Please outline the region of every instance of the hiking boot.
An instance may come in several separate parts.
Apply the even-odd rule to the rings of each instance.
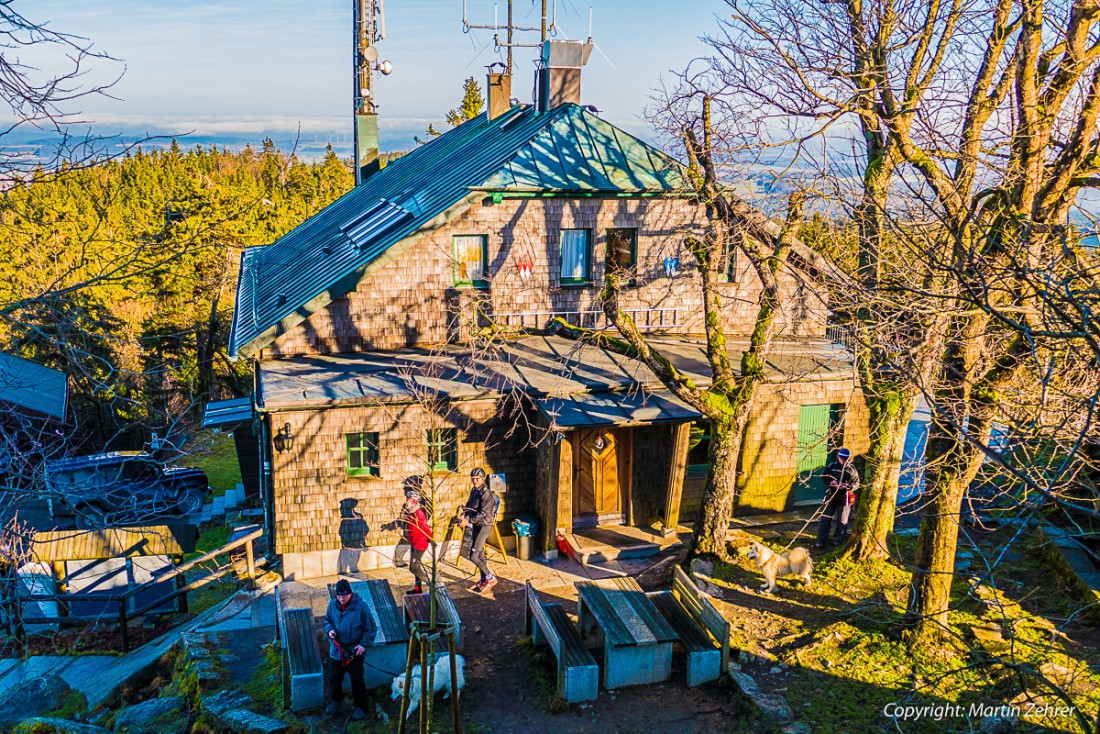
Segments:
[[[360,708],[356,707],[350,717],[349,721],[358,721],[362,720],[366,718],[366,712]]]
[[[332,701],[327,705],[325,709],[325,713],[329,716],[336,716],[340,714],[342,708],[341,703],[336,701]]]
[[[487,587],[487,580],[482,580],[469,589],[472,592],[476,593],[480,593],[484,591]]]
[[[495,576],[490,576],[482,582],[484,585],[482,590],[489,590],[499,582]]]

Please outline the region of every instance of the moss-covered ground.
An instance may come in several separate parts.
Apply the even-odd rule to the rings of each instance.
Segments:
[[[1014,549],[1028,548],[1028,541],[1019,535],[1011,548],[1004,546],[1012,531],[970,533],[960,553],[959,568],[967,569],[955,576],[950,643],[936,649],[909,648],[902,621],[911,573],[906,564],[912,553],[913,538],[893,537],[891,561],[858,565],[831,555],[817,561],[812,588],[803,589],[795,577],[779,582],[779,589],[770,598],[756,592],[763,580],[755,562],[742,551],[732,563],[716,562],[713,575],[722,591],[722,612],[731,619],[733,645],[747,652],[745,670],[754,676],[764,691],[780,689],[798,717],[819,734],[870,731],[930,732],[978,731],[989,708],[976,713],[970,707],[1011,705],[1023,714],[1014,731],[1084,731],[1082,719],[1095,723],[1100,702],[1100,635],[1075,613],[1081,605],[1056,582],[1037,554]],[[774,550],[781,551],[794,539],[795,528],[766,533]],[[927,707],[921,719],[893,717],[899,706]],[[985,561],[1000,557],[1000,573],[989,574]],[[735,544],[744,549],[747,537]]]

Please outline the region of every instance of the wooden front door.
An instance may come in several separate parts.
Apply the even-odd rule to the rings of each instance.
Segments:
[[[576,479],[573,495],[573,516],[590,515],[600,517],[622,513],[622,494],[619,473],[619,461],[616,436],[612,431],[578,431],[575,454],[576,460],[575,473]]]

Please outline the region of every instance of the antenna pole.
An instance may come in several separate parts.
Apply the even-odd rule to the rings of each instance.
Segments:
[[[547,38],[547,0],[542,0],[541,29],[541,41],[545,42]]]
[[[513,72],[513,32],[514,28],[513,23],[513,0],[508,0],[507,21],[507,74],[510,76]]]

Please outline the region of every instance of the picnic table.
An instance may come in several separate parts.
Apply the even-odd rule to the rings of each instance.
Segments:
[[[679,636],[634,579],[626,577],[574,583],[578,592],[578,625],[582,639],[590,646],[604,646],[603,684],[608,689],[661,682],[671,678],[672,645]]]
[[[376,633],[372,645],[366,647],[364,658],[364,677],[367,688],[390,685],[394,677],[405,671],[409,633],[404,623],[404,616],[397,606],[388,581],[381,579],[350,581],[351,589],[366,605],[376,623]],[[331,583],[328,590],[330,598],[334,597],[335,587]],[[326,654],[328,642],[326,638]]]

